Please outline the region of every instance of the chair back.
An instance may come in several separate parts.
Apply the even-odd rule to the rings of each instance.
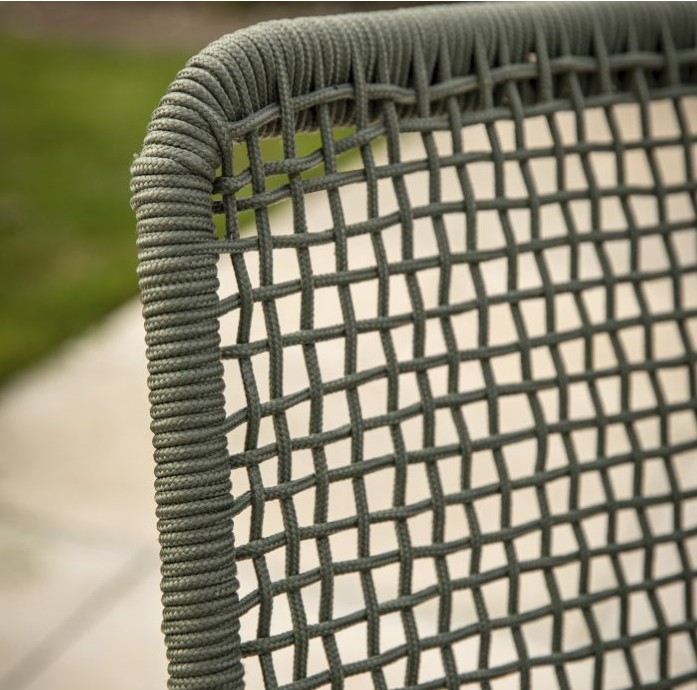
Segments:
[[[138,217],[139,275],[147,335],[166,641],[171,690],[363,688],[673,688],[697,681],[697,257],[695,151],[697,132],[697,11],[691,3],[479,3],[264,23],[224,37],[188,61],[159,104],[132,170],[133,206]]]

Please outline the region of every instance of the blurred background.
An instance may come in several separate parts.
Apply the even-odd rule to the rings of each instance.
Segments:
[[[0,3],[0,143],[3,161],[0,177],[0,690],[165,687],[165,659],[160,633],[159,581],[144,347],[136,278],[135,221],[129,205],[129,165],[140,147],[151,112],[184,62],[209,42],[232,31],[265,19],[372,9],[415,3],[331,2],[127,3],[19,3]]]
[[[19,3],[0,4],[0,58],[4,66],[0,79],[4,101],[0,121],[4,165],[0,177],[0,383],[3,383],[136,294],[133,216],[128,203],[129,168],[131,157],[139,150],[149,116],[176,73],[194,53],[223,34],[263,20],[304,15],[334,13],[422,3],[296,2],[164,3]]]

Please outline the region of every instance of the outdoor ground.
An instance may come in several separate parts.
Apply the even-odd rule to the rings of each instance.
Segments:
[[[160,52],[79,45],[59,39],[4,37],[0,37],[0,62],[17,67],[0,70],[0,86],[6,106],[0,109],[0,126],[3,161],[0,172],[0,383],[45,355],[70,336],[75,335],[136,293],[134,220],[128,204],[129,164],[143,137],[145,125],[160,96],[186,58],[186,52]]]

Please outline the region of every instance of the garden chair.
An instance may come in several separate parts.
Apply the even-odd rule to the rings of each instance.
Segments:
[[[132,170],[133,206],[138,217],[139,275],[147,335],[162,567],[163,621],[172,690],[363,688],[688,688],[697,683],[697,257],[695,155],[697,136],[697,10],[689,3],[474,4],[265,23],[221,38],[188,62],[159,104]]]

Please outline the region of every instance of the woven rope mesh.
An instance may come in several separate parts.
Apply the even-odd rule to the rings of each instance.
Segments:
[[[192,537],[168,542],[167,484],[160,484],[165,574],[173,576],[165,618],[174,687],[238,687],[242,666],[247,686],[299,690],[315,688],[693,688],[697,680],[697,617],[694,602],[697,562],[697,215],[694,172],[697,119],[696,50],[678,46],[665,26],[650,49],[631,31],[618,50],[596,29],[586,55],[559,46],[550,54],[542,34],[524,59],[512,60],[503,42],[495,54],[477,40],[466,77],[444,49],[430,65],[416,41],[407,76],[395,88],[389,65],[380,64],[368,77],[359,64],[345,87],[318,74],[301,96],[291,92],[281,66],[276,100],[232,123],[212,188],[218,236],[212,241],[220,286],[215,314],[225,375],[225,473],[231,471],[236,581],[223,595],[230,611],[216,609],[220,591],[184,601],[182,577],[216,571],[226,558],[224,528],[207,539],[203,518],[193,518]],[[181,565],[183,543],[198,552],[194,565]],[[198,253],[184,251],[188,270],[195,271]],[[206,415],[192,403],[190,418]]]

